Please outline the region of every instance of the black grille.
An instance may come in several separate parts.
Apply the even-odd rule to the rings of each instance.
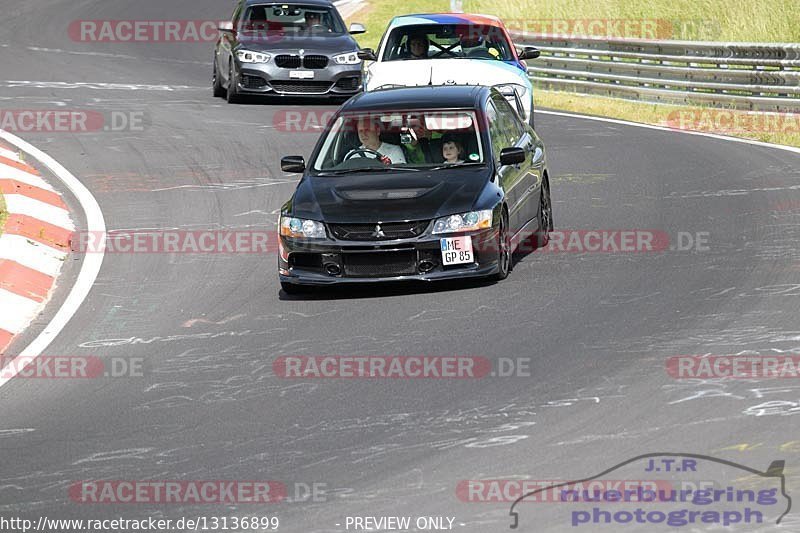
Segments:
[[[303,62],[304,67],[308,69],[323,69],[327,66],[328,62],[328,57],[323,55],[309,55],[304,57]]]
[[[361,81],[359,77],[344,77],[346,78],[341,78],[336,82],[336,86],[338,89],[349,90],[355,90],[360,87]]]
[[[244,74],[246,75],[242,75],[242,85],[246,88],[251,89],[255,89],[262,88],[266,86],[266,81],[259,76],[248,75]]]
[[[380,228],[380,232],[378,232],[377,224],[330,224],[329,227],[332,233],[336,238],[344,240],[374,241],[385,240],[409,238],[417,237],[423,233],[429,224],[429,221],[416,221],[412,222],[389,223],[379,224]]]
[[[277,55],[275,58],[275,62],[278,67],[283,68],[299,68],[301,65],[301,58],[297,55],[287,55]]]
[[[345,276],[364,277],[382,277],[404,275],[412,275],[417,273],[416,258],[416,252],[410,249],[409,251],[389,252],[355,253],[343,254]]]
[[[275,91],[281,93],[294,93],[317,94],[324,94],[329,90],[332,84],[326,81],[272,81],[271,84]]]

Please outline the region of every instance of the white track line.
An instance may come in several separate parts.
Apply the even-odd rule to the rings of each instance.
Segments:
[[[679,129],[655,125],[639,123],[617,119],[555,111],[540,110],[536,109],[535,113],[591,120],[603,122],[644,128],[667,132],[678,133],[701,136],[725,141],[741,143],[770,148],[783,150],[800,154],[800,148],[790,146],[775,144],[759,141],[710,133]]]
[[[39,357],[72,318],[88,295],[99,273],[104,257],[103,251],[85,255],[76,280],[64,302],[50,322],[32,342],[20,352],[19,356],[35,359]],[[20,149],[44,165],[65,184],[77,199],[84,212],[87,223],[87,232],[105,232],[106,228],[102,212],[96,200],[91,193],[82,183],[57,161],[42,151],[16,136],[0,129],[0,138]],[[12,367],[9,373],[0,378],[0,388],[18,374],[19,368]]]

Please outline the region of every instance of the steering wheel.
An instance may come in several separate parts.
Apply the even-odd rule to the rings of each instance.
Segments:
[[[374,156],[373,158],[379,160],[383,155],[374,150],[363,148],[356,148],[351,150],[344,156],[343,161],[348,161],[354,157],[363,157],[370,154]]]

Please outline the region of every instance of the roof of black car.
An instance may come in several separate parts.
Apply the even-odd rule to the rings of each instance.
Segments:
[[[343,106],[342,110],[347,112],[391,109],[398,111],[409,109],[477,109],[491,88],[484,86],[455,85],[453,86],[421,86],[381,89],[362,93],[352,98]]]
[[[288,1],[274,0],[246,0],[244,5],[270,5],[274,4],[287,5],[300,5],[323,6],[332,6],[332,0],[293,0]]]

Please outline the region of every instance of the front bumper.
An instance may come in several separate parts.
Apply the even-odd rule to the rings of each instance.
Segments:
[[[279,276],[282,282],[307,285],[330,285],[347,283],[413,281],[428,281],[474,277],[486,277],[498,271],[497,250],[497,228],[490,229],[466,233],[455,233],[435,236],[427,234],[415,239],[401,239],[390,241],[343,241],[335,239],[313,242],[280,237]],[[443,266],[439,237],[454,237],[468,234],[472,240],[474,262]]]
[[[360,65],[338,65],[331,62],[324,68],[318,69],[296,68],[281,68],[272,62],[263,64],[243,63],[238,64],[237,86],[240,93],[247,94],[266,94],[296,96],[348,96],[360,92],[362,83]],[[313,79],[299,79],[290,77],[290,72],[302,72],[308,75],[313,75]]]

